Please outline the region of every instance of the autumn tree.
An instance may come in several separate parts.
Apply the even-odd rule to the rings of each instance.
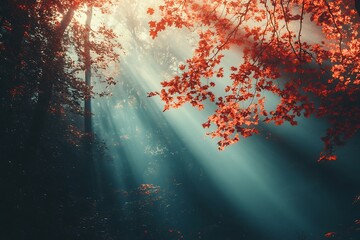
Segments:
[[[27,136],[25,140],[20,141],[26,156],[36,155],[48,114],[62,114],[66,111],[82,114],[82,100],[89,99],[95,94],[91,87],[86,85],[84,79],[79,74],[86,69],[84,45],[88,46],[86,52],[92,51],[94,55],[91,64],[98,72],[97,78],[108,68],[109,64],[118,60],[120,46],[113,31],[101,24],[93,29],[86,28],[85,24],[81,20],[81,15],[89,4],[100,14],[107,14],[113,1],[108,0],[94,1],[69,1],[65,0],[33,1],[20,1],[6,1],[1,3],[1,33],[0,37],[1,53],[4,57],[1,63],[1,96],[3,100],[0,107],[7,113],[2,117],[3,129],[17,129],[22,128]],[[19,119],[18,114],[22,112],[22,106],[29,106],[26,110],[30,116],[30,120]],[[103,77],[104,82],[111,85],[115,83],[112,78]],[[87,44],[84,44],[84,35],[87,31],[89,36]],[[22,122],[22,126],[10,126],[15,122]]]
[[[359,1],[321,0],[312,1],[306,0],[238,0],[234,1],[218,0],[189,1],[177,0],[164,1],[157,9],[149,8],[147,13],[159,17],[149,23],[151,36],[155,38],[162,31],[169,27],[186,28],[196,34],[198,42],[191,58],[179,66],[180,74],[162,82],[162,91],[152,92],[150,96],[158,95],[165,103],[164,110],[179,107],[186,103],[203,110],[205,101],[215,102],[217,109],[202,126],[213,129],[207,135],[220,138],[218,144],[220,149],[260,132],[259,123],[273,123],[279,126],[287,122],[297,126],[297,118],[301,116],[308,117],[312,115],[325,119],[331,124],[323,138],[324,148],[318,160],[335,160],[334,146],[342,145],[360,129],[359,89],[360,83],[360,63],[359,16],[355,7]],[[241,51],[241,61],[228,69],[223,67],[222,62],[228,50]],[[276,96],[279,100],[274,108],[268,106],[269,93]],[[319,33],[316,37],[312,36],[315,32]]]
[[[18,239],[31,238],[45,239],[52,238],[65,239],[69,237],[54,236],[41,238],[38,234],[52,234],[51,230],[59,226],[59,220],[69,216],[76,218],[84,218],[89,215],[91,205],[88,189],[93,189],[91,175],[91,162],[84,155],[82,140],[84,136],[84,99],[89,100],[97,94],[92,86],[87,86],[84,79],[86,52],[91,52],[90,64],[95,78],[108,86],[115,83],[106,71],[113,62],[117,64],[120,45],[114,32],[99,21],[96,26],[86,27],[85,22],[87,6],[91,6],[99,17],[108,12],[112,5],[111,0],[87,1],[59,0],[35,1],[31,0],[25,1],[4,0],[0,2],[0,143],[2,187],[6,193],[4,218],[9,219],[1,235]],[[69,188],[70,178],[75,183]],[[85,33],[89,34],[85,45]],[[37,226],[44,225],[44,231]],[[80,200],[72,201],[73,197]],[[81,207],[73,209],[75,205]]]

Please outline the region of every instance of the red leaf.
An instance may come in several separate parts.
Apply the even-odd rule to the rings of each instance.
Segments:
[[[324,235],[326,238],[331,238],[335,237],[336,232],[329,232]]]
[[[147,14],[152,15],[154,14],[154,9],[152,8],[148,8],[147,13]]]

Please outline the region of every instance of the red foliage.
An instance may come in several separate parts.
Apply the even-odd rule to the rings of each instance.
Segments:
[[[326,238],[331,238],[335,237],[336,232],[329,232],[324,235]]]
[[[24,85],[20,85],[18,86],[17,86],[14,88],[10,90],[10,95],[14,98],[20,95],[24,94],[25,90],[25,86]]]
[[[166,1],[156,9],[162,17],[156,21],[149,21],[150,34],[153,38],[168,27],[188,28],[198,35],[198,45],[192,57],[179,67],[181,74],[162,82],[162,91],[148,94],[152,96],[159,95],[165,103],[164,110],[181,106],[187,103],[202,110],[205,101],[214,102],[218,107],[203,125],[206,129],[215,124],[215,130],[208,133],[211,137],[219,137],[219,150],[239,141],[240,137],[248,137],[259,133],[258,124],[262,122],[281,125],[286,122],[297,126],[297,117],[314,115],[329,120],[331,125],[323,139],[325,145],[319,160],[336,160],[333,150],[334,146],[342,144],[360,128],[359,88],[360,84],[360,41],[358,36],[360,25],[353,1],[334,0],[330,1],[279,0],[265,1],[237,0],[233,1],[219,0],[187,0]],[[229,83],[224,88],[226,94],[219,94],[213,89],[217,79],[225,78],[221,62],[227,49],[242,50],[242,61],[230,68]],[[276,107],[270,110],[265,107],[266,92],[270,92],[280,99]],[[304,40],[307,34],[304,28],[318,29],[321,36],[317,38],[309,36],[308,42]],[[150,15],[154,14],[153,10],[147,10]]]
[[[160,188],[159,186],[155,186],[152,184],[141,184],[138,188],[140,194],[143,195],[158,194],[160,192]]]
[[[150,15],[154,14],[154,9],[152,8],[148,8],[147,13]]]

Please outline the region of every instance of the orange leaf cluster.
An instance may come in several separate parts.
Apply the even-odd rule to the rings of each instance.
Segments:
[[[360,42],[359,37],[360,23],[352,1],[328,0],[280,0],[264,1],[242,0],[229,1],[223,0],[170,0],[166,0],[158,9],[162,17],[156,21],[149,21],[150,35],[154,38],[167,27],[175,26],[188,28],[198,34],[198,44],[192,57],[178,68],[182,73],[169,80],[162,81],[162,90],[151,95],[159,95],[165,103],[164,110],[181,106],[185,103],[189,103],[195,107],[202,109],[206,100],[216,103],[217,108],[203,125],[206,129],[213,125],[217,128],[208,134],[212,137],[219,137],[219,149],[239,141],[241,137],[246,137],[259,133],[258,126],[260,122],[282,125],[286,122],[297,126],[297,118],[301,116],[309,117],[313,115],[327,119],[331,125],[323,138],[324,148],[319,160],[336,160],[333,150],[334,146],[342,144],[360,128],[360,96]],[[225,95],[215,92],[216,79],[224,78],[224,71],[221,62],[227,49],[239,49],[242,53],[242,60],[239,64],[229,67],[231,83],[224,87]],[[266,109],[265,102],[268,91],[280,99],[275,109]],[[302,29],[310,26],[318,30],[320,37],[306,41],[304,36],[312,34]],[[153,10],[148,10],[149,15],[153,14]]]
[[[154,184],[141,184],[138,188],[138,189],[140,193],[140,194],[145,195],[156,194],[160,192],[160,187],[158,186],[152,185]]]

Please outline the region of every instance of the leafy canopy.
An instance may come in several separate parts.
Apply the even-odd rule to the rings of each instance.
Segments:
[[[162,31],[169,27],[187,28],[198,36],[198,42],[192,57],[179,67],[181,73],[173,78],[162,82],[162,91],[152,92],[149,96],[159,95],[165,103],[164,111],[188,103],[200,109],[204,109],[204,101],[214,102],[217,108],[203,125],[204,128],[216,127],[208,135],[221,138],[218,143],[220,151],[229,145],[238,142],[241,137],[248,137],[259,133],[259,122],[279,124],[288,122],[292,125],[297,125],[297,117],[302,116],[308,117],[313,115],[327,119],[331,124],[322,140],[325,146],[319,160],[336,160],[332,147],[342,144],[360,128],[359,90],[360,82],[360,63],[359,16],[355,9],[354,1],[325,0],[187,0],[165,0],[157,9],[149,8],[147,13],[159,17],[156,21],[149,21],[150,34],[154,39]],[[242,61],[226,70],[221,65],[226,51],[232,49],[241,50]],[[278,97],[279,101],[274,109],[269,109],[265,105],[268,99],[269,92]],[[227,83],[224,88],[225,94],[216,90],[223,82]],[[227,77],[230,81],[220,80]],[[225,72],[230,71],[229,77]]]

